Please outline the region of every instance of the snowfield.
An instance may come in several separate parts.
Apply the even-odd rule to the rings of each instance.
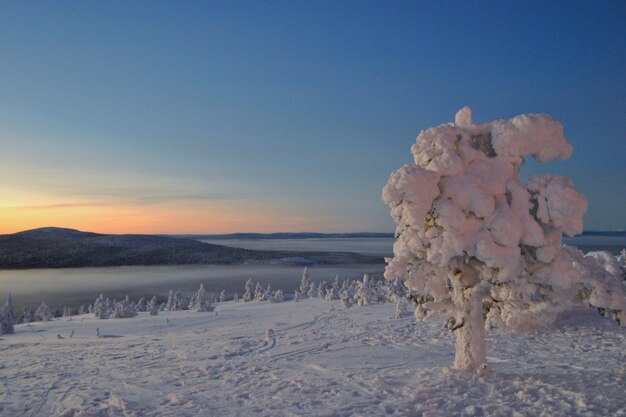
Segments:
[[[215,313],[161,312],[157,317],[142,313],[136,318],[100,320],[88,315],[16,326],[16,333],[0,338],[0,416],[43,416],[388,416],[626,416],[626,329],[588,309],[568,313],[547,329],[524,335],[488,334],[487,359],[491,370],[486,375],[467,374],[450,368],[454,358],[454,338],[437,319],[418,323],[413,317],[391,319],[395,306],[391,303],[345,309],[340,302],[311,299],[293,303],[219,303]],[[265,336],[271,328],[275,337]]]

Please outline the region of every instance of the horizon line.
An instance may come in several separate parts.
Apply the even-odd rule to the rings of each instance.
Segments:
[[[324,235],[354,235],[361,234],[394,235],[395,233],[391,231],[353,231],[331,232],[301,231],[294,232],[290,231],[262,232],[244,232],[244,231],[224,233],[136,233],[110,233],[94,232],[65,227],[49,226],[27,229],[11,233],[0,234],[0,236],[4,236],[39,230],[52,229],[69,230],[84,233],[92,233],[106,235],[141,235],[164,236],[216,236],[247,235],[261,235],[265,236],[282,234],[285,235],[311,234]],[[582,233],[572,237],[580,236],[586,233],[626,233],[626,228],[622,229],[614,230],[585,229]]]

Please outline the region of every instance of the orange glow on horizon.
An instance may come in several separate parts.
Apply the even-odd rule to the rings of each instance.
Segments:
[[[270,232],[283,231],[320,230],[313,223],[324,224],[320,218],[318,223],[311,213],[301,213],[297,210],[278,209],[272,206],[247,202],[236,204],[231,202],[206,205],[156,205],[65,203],[46,205],[18,205],[0,207],[0,234],[8,234],[41,227],[63,227],[92,232],[118,234],[132,233],[143,234],[203,234],[245,232]]]

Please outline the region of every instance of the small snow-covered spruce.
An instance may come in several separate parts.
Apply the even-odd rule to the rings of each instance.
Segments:
[[[620,263],[620,254],[617,257],[606,251],[590,251],[583,256],[590,257],[594,259],[597,263],[609,273],[617,277],[622,278],[626,272]]]
[[[382,200],[390,206],[392,217],[397,226],[393,258],[387,259],[385,279],[403,278],[407,287],[425,301],[418,306],[419,316],[435,310],[445,317],[456,337],[455,368],[478,372],[485,367],[485,306],[489,323],[512,329],[524,329],[539,323],[547,323],[578,300],[613,311],[621,324],[626,325],[626,317],[623,285],[591,278],[592,264],[580,256],[573,262],[572,254],[562,248],[562,233],[572,236],[583,231],[582,216],[587,206],[586,200],[569,179],[555,175],[536,175],[525,184],[520,179],[520,169],[526,156],[541,162],[569,158],[573,149],[563,135],[563,126],[548,115],[529,114],[483,124],[473,124],[470,108],[464,108],[457,113],[455,122],[422,131],[411,149],[415,161],[393,172],[382,192]]]
[[[294,294],[293,301],[295,302],[299,302],[301,298],[300,294],[297,289],[296,291],[295,289]]]
[[[219,298],[219,302],[225,302],[226,300],[226,295],[225,290],[222,290],[220,293]]]
[[[197,312],[209,312],[214,310],[216,308],[212,304],[210,300],[207,295],[202,283],[198,290],[192,299],[194,303],[190,304],[190,309],[191,309]]]
[[[325,299],[329,301],[333,300],[337,300],[341,297],[339,296],[340,292],[340,288],[339,277],[337,274],[332,284],[327,288],[325,296]]]
[[[623,303],[624,293],[624,288],[622,278],[622,272],[619,266],[617,258],[607,252],[590,252],[584,255],[578,249],[569,246],[565,246],[564,250],[568,252],[578,273],[585,277],[585,283],[581,287],[577,296],[581,301],[586,302],[592,307],[596,307],[602,316],[609,317],[619,322],[622,326],[626,326],[626,314],[624,305],[619,303],[620,296]]]
[[[279,289],[275,292],[274,292],[270,299],[270,302],[273,303],[280,303],[284,301],[284,297],[283,293],[281,289]]]
[[[35,316],[36,320],[41,321],[48,321],[52,320],[53,316],[53,313],[50,308],[46,303],[42,301],[41,305],[37,308],[35,312]]]
[[[344,307],[348,308],[352,306],[356,301],[357,286],[354,281],[345,280],[342,284],[340,291],[340,298]]]
[[[270,283],[268,285],[264,291],[263,294],[262,300],[269,300],[271,301],[273,294]]]
[[[265,291],[264,290],[261,286],[260,283],[257,283],[254,292],[254,301],[262,301],[264,298]]]
[[[342,293],[341,291],[340,298],[342,303],[345,308],[350,308],[353,304],[352,298],[347,291],[343,291]]]
[[[153,316],[158,315],[159,311],[159,306],[157,302],[156,296],[153,296],[151,300],[148,302],[147,306],[147,310],[151,316]]]
[[[245,302],[249,302],[254,300],[254,285],[251,279],[248,279],[245,284],[245,288],[243,296],[243,301]]]
[[[4,305],[2,309],[0,309],[0,335],[7,334],[14,334],[14,325],[16,324],[17,320],[14,310],[11,294],[8,294]]]
[[[396,307],[393,315],[392,318],[397,319],[405,317],[406,317],[412,314],[408,312],[408,299],[407,299],[403,297],[397,297],[396,300]]]
[[[18,323],[30,323],[34,321],[35,321],[35,314],[32,309],[30,309],[24,306],[22,312],[18,318]]]
[[[622,249],[620,253],[617,258],[618,264],[619,265],[622,272],[622,278],[625,282],[626,280],[626,249]]]
[[[164,310],[167,311],[171,311],[176,308],[175,307],[177,303],[176,300],[176,296],[173,289],[170,289],[169,292],[167,301]]]
[[[317,297],[318,292],[317,291],[317,287],[315,283],[311,281],[307,295],[308,298],[313,298]]]
[[[302,296],[306,297],[309,293],[310,288],[311,284],[311,280],[308,273],[308,268],[304,267],[303,271],[300,285],[299,292]]]
[[[407,298],[407,293],[406,288],[403,281],[396,277],[389,286],[389,300],[396,303],[398,299]]]
[[[168,299],[165,305],[165,311],[177,311],[186,310],[189,308],[190,300],[185,297],[178,291],[170,290],[169,292]]]
[[[236,291],[233,296],[233,302],[236,303],[239,301],[239,295]]]
[[[112,304],[108,298],[105,298],[102,292],[95,301],[93,305],[93,313],[96,318],[103,319],[108,319],[112,313]]]
[[[86,312],[87,312],[85,307],[84,304],[79,307],[78,314],[81,315],[86,314]]]
[[[323,281],[319,286],[317,289],[317,296],[318,298],[325,299],[327,289],[327,285],[326,281]]]
[[[138,312],[146,312],[147,310],[147,304],[144,297],[141,297],[137,303],[135,307]]]
[[[137,316],[136,306],[131,302],[127,295],[124,300],[115,303],[113,307],[112,312],[110,317],[119,319],[124,318],[129,318]]]
[[[362,280],[357,283],[357,291],[355,297],[359,306],[367,305],[379,302],[378,288],[376,282],[372,281],[366,273]]]

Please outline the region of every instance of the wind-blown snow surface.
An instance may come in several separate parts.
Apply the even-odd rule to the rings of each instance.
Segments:
[[[454,337],[435,320],[418,323],[412,318],[390,319],[395,307],[391,303],[344,309],[338,301],[331,302],[315,299],[292,303],[219,303],[217,313],[165,312],[153,317],[142,313],[133,319],[99,320],[88,315],[16,326],[16,333],[0,339],[0,416],[17,416],[385,416],[626,416],[624,389],[626,385],[626,330],[591,310],[571,312],[545,331],[522,335],[490,334],[487,343],[490,372],[484,376],[469,375],[450,369],[454,355]],[[266,329],[273,329],[275,338],[266,341]]]

